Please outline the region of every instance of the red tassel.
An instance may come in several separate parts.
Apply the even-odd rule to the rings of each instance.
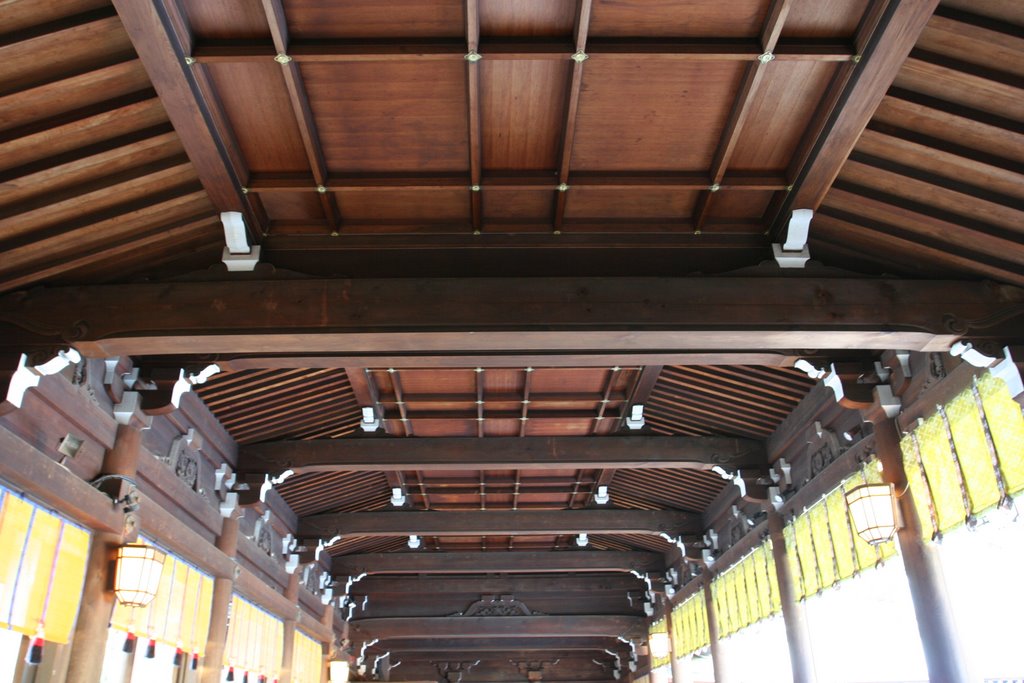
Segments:
[[[155,658],[155,648],[156,644],[155,639],[150,639],[147,647],[145,657],[151,659]]]
[[[43,638],[37,636],[32,640],[31,645],[26,655],[26,663],[30,665],[39,665],[42,661],[44,642]]]
[[[174,667],[179,667],[182,665],[184,654],[182,648],[178,647],[176,650],[173,660]]]
[[[195,652],[192,656],[191,668],[193,671],[197,670],[198,666],[199,655]]]
[[[248,678],[248,671],[246,671],[243,675],[242,683],[248,683],[249,679]]]
[[[136,637],[134,633],[128,633],[124,644],[121,650],[125,653],[131,653],[134,651],[136,642]]]
[[[232,666],[233,667],[229,667],[228,672],[226,677],[226,681],[234,681],[235,676],[234,675],[234,667]]]

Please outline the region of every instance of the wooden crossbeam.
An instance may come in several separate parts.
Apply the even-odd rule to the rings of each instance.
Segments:
[[[332,575],[344,581],[347,577],[362,574],[476,574],[499,573],[504,574],[533,573],[598,572],[645,572],[653,574],[665,572],[664,556],[660,553],[632,551],[622,552],[587,550],[567,551],[515,552],[416,552],[353,554],[335,557],[332,561]]]
[[[372,173],[368,174],[330,174],[322,183],[329,192],[344,192],[348,193],[385,190],[406,191],[448,191],[454,188],[464,188],[469,184],[479,185],[483,190],[508,190],[538,192],[550,192],[558,189],[558,182],[553,182],[550,174],[517,173],[513,174],[488,173],[484,176],[471,176],[461,173],[442,174],[438,173]],[[578,171],[565,176],[565,182],[577,187],[590,187],[608,190],[691,190],[706,189],[710,183],[709,175],[700,172],[626,173],[610,172]],[[246,189],[251,193],[312,193],[318,191],[313,178],[306,173],[253,173]],[[786,181],[783,175],[776,173],[737,172],[719,177],[720,188],[724,191],[759,191],[784,189]]]
[[[352,591],[353,595],[394,596],[437,594],[489,594],[498,595],[513,594],[519,596],[532,593],[583,593],[588,594],[609,592],[623,594],[629,591],[646,590],[644,582],[629,574],[572,574],[562,577],[555,576],[535,577],[525,576],[491,577],[412,577],[370,576],[353,585]]]
[[[500,469],[556,470],[602,468],[677,468],[708,469],[715,465],[748,468],[765,467],[763,443],[750,439],[719,437],[680,437],[624,436],[620,437],[497,437],[485,439],[440,437],[414,440],[369,438],[281,441],[241,446],[239,456],[239,471],[275,474],[290,468],[297,473],[347,471],[391,471],[414,470],[426,471]]]
[[[466,52],[466,39],[425,41],[395,40],[350,41],[340,40],[292,40],[288,55],[300,63],[333,63],[379,61],[456,61],[464,59]],[[746,39],[713,39],[703,40],[660,38],[638,41],[590,38],[585,52],[592,58],[606,60],[648,60],[652,58],[698,61],[752,61],[763,52],[761,41]],[[489,39],[479,42],[478,52],[489,60],[568,60],[575,51],[575,41],[543,39]],[[201,63],[267,61],[278,54],[273,44],[265,40],[205,40],[194,47],[191,56]],[[856,54],[852,45],[842,41],[794,41],[780,40],[776,52],[776,59],[807,61],[848,61]]]
[[[358,638],[370,639],[411,638],[433,637],[438,638],[515,638],[525,636],[558,638],[580,636],[614,636],[640,633],[646,629],[646,619],[642,617],[618,615],[545,615],[519,617],[513,616],[497,618],[487,617],[412,617],[359,619],[349,622],[350,629],[356,633]]]
[[[1024,291],[1010,286],[967,282],[762,277],[756,278],[484,278],[237,281],[190,282],[42,289],[0,297],[0,321],[25,331],[5,330],[2,344],[23,349],[70,341],[87,356],[229,353],[322,353],[344,348],[351,353],[391,354],[413,350],[422,354],[457,355],[464,353],[545,351],[566,353],[608,350],[755,350],[799,348],[945,350],[961,336],[1000,342],[1022,336]]]
[[[300,518],[297,535],[302,538],[331,538],[339,533],[342,537],[361,536],[463,536],[508,535],[525,536],[587,533],[592,534],[643,534],[696,535],[703,531],[699,514],[668,510],[581,509],[577,510],[484,510],[472,512],[400,511],[319,514]]]
[[[502,638],[499,644],[489,638],[481,637],[460,638],[456,640],[447,638],[392,638],[367,647],[367,652],[371,654],[379,654],[387,651],[407,653],[426,653],[449,650],[464,652],[484,653],[517,649],[524,651],[543,651],[560,650],[576,652],[593,650],[599,652],[601,658],[611,657],[603,652],[607,649],[617,651],[624,655],[622,651],[626,646],[613,635],[603,636],[569,636],[559,639],[555,639],[526,635],[514,637]]]

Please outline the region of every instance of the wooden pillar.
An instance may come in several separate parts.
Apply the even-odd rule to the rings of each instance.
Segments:
[[[297,620],[293,619],[284,620],[282,664],[278,683],[291,683],[294,648]],[[296,604],[296,610],[298,610],[299,580],[299,574],[297,570],[289,575],[289,580],[284,593],[286,598]]]
[[[112,581],[111,566],[116,550],[123,542],[125,536],[111,533],[97,533],[93,536],[87,561],[80,608],[72,641],[66,683],[93,683],[101,679],[106,642],[115,599],[110,587]],[[128,488],[119,477],[133,479],[136,475],[141,448],[142,430],[149,424],[137,413],[127,423],[118,426],[113,447],[105,453],[100,475],[116,475],[100,488],[116,496]],[[134,518],[126,518],[126,533],[133,531]]]
[[[207,643],[200,674],[200,683],[219,683],[224,659],[228,627],[228,616],[234,591],[234,578],[215,577],[212,599],[210,626]],[[217,540],[216,547],[228,557],[234,558],[237,552],[237,542],[239,530],[239,519],[234,515],[223,520],[221,533]]]
[[[923,540],[921,525],[907,482],[900,445],[899,431],[895,420],[874,415],[876,453],[883,466],[883,481],[894,485],[897,492],[903,491],[898,500],[904,523],[897,535],[929,673],[930,680],[957,683],[969,681],[966,663],[961,650],[949,604],[937,548]]]
[[[777,576],[781,608],[786,630],[793,679],[795,683],[812,683],[816,680],[808,626],[803,603],[798,601],[796,588],[787,556],[784,535],[784,520],[769,503],[767,512],[769,533],[772,541],[774,564]]]
[[[713,663],[716,683],[728,683],[728,669],[719,639],[719,626],[709,579],[703,586],[703,590],[708,621],[708,629],[710,649]]]

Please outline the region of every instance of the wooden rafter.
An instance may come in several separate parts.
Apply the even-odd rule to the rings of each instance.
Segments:
[[[808,142],[794,158],[790,171],[794,180],[794,190],[779,197],[766,214],[771,222],[771,234],[778,236],[788,223],[789,209],[819,207],[841,168],[914,45],[938,4],[938,0],[922,0],[913,3],[898,2],[878,3],[865,19],[856,42],[862,59],[837,73],[825,106],[819,107],[819,115],[810,128],[818,133],[807,137]]]
[[[221,211],[242,211],[255,242],[266,231],[267,226],[258,212],[254,210],[242,191],[248,172],[239,165],[236,145],[224,139],[223,115],[209,98],[209,86],[201,69],[192,72],[185,58],[192,50],[184,29],[184,22],[173,3],[139,3],[132,0],[115,0],[114,5],[167,111],[167,115],[181,136],[183,145],[215,207]]]
[[[761,34],[761,45],[763,52],[754,61],[747,65],[740,87],[716,150],[710,169],[711,185],[700,193],[693,213],[692,226],[695,232],[701,232],[708,217],[713,194],[721,189],[721,182],[725,176],[727,168],[740,139],[745,124],[752,109],[770,63],[775,57],[774,53],[791,6],[791,0],[773,0]]]
[[[646,619],[642,617],[617,615],[546,615],[540,616],[491,618],[485,617],[412,617],[356,619],[349,624],[356,637],[368,639],[413,638],[424,637],[447,638],[468,638],[483,637],[498,638],[517,637],[527,634],[537,637],[607,636],[608,634],[638,636],[646,630]]]
[[[299,67],[288,54],[290,40],[285,13],[281,0],[263,0],[263,6],[277,54],[275,58],[281,65],[288,96],[302,140],[315,185],[313,189],[318,192],[322,211],[331,228],[331,233],[339,233],[341,225],[341,216],[336,197],[325,188],[328,171],[315,121]]]
[[[562,133],[556,192],[555,211],[553,221],[554,230],[560,231],[563,225],[567,201],[567,192],[570,187],[569,182],[570,170],[575,137],[576,124],[582,87],[584,63],[587,58],[587,41],[593,0],[578,0],[575,28],[575,52],[572,58],[574,62]]]

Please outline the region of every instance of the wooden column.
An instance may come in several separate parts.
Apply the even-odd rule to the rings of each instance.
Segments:
[[[929,673],[930,680],[957,683],[969,681],[965,659],[961,651],[949,604],[936,547],[923,541],[920,521],[909,489],[903,463],[898,427],[895,420],[872,414],[871,419],[875,428],[876,453],[883,466],[883,481],[894,485],[897,492],[903,491],[898,501],[904,524],[897,535]]]
[[[81,603],[72,642],[66,681],[70,683],[94,683],[101,678],[106,642],[115,599],[110,587],[112,581],[111,564],[116,550],[123,542],[125,536],[114,533],[94,533],[87,562]],[[105,453],[100,474],[133,479],[136,474],[141,447],[142,431],[149,424],[137,413],[126,423],[118,426],[113,447]],[[128,488],[121,479],[115,478],[101,485],[101,489],[117,496]],[[125,533],[134,531],[134,518],[126,518]]]
[[[293,654],[297,623],[297,619],[288,619],[284,621],[283,636],[283,642],[282,665],[279,678],[279,683],[291,683],[293,662]],[[298,570],[289,575],[289,581],[284,594],[286,598],[296,604],[296,608],[298,612],[299,576]]]
[[[704,585],[703,590],[706,607],[710,648],[714,669],[716,683],[728,683],[728,670],[719,640],[719,627],[709,579]]]
[[[769,532],[773,547],[773,557],[778,583],[782,613],[784,620],[794,683],[811,683],[816,680],[809,633],[803,604],[797,600],[797,592],[786,552],[783,518],[769,504],[767,512]]]
[[[209,634],[200,674],[200,683],[220,683],[226,644],[228,627],[228,615],[234,591],[234,578],[215,577],[214,581]],[[239,521],[236,515],[223,520],[221,533],[217,540],[216,547],[227,556],[234,558],[237,552],[237,542],[239,530]]]

